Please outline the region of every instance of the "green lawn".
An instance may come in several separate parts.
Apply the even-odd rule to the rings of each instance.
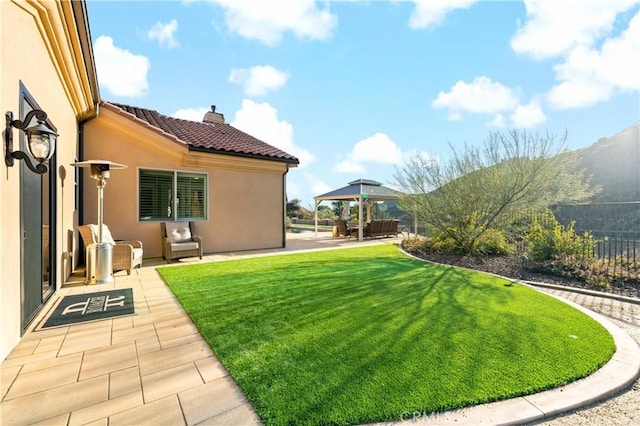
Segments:
[[[403,413],[440,411],[527,394],[557,386],[585,376],[602,366],[616,350],[609,332],[588,316],[554,299],[517,284],[482,273],[426,263],[409,258],[392,245],[365,247],[164,268],[158,269],[219,358],[232,375],[266,424],[350,424],[399,419]]]

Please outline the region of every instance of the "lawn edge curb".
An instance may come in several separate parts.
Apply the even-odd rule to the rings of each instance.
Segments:
[[[611,299],[627,303],[636,304],[640,304],[640,299],[616,294],[614,293],[609,293],[576,287],[572,287],[554,284],[524,280],[523,280],[518,281],[532,286],[552,289],[588,295],[595,297],[599,297]]]
[[[547,293],[542,293],[565,303],[586,314],[602,325],[610,333],[616,346],[616,351],[607,363],[589,376],[556,388],[520,397],[468,407],[441,413],[410,415],[401,421],[377,423],[387,425],[398,425],[407,423],[419,425],[444,425],[448,424],[463,425],[519,425],[552,418],[561,414],[585,407],[613,396],[630,387],[640,376],[640,347],[626,332],[601,315],[562,297]],[[513,279],[490,273],[495,276],[524,285],[536,291],[541,292],[536,283]],[[412,255],[399,246],[400,250],[410,257],[425,262],[439,264]],[[569,291],[574,290],[559,286],[553,288]],[[599,291],[590,296],[605,297]],[[456,267],[452,265],[443,266]],[[628,303],[639,303],[624,301]]]

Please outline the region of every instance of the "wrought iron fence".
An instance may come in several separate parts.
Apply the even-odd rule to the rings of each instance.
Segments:
[[[556,205],[550,208],[556,221],[565,227],[573,224],[576,234],[582,235],[586,232],[593,236],[597,242],[591,247],[585,248],[585,252],[580,255],[578,261],[590,260],[594,274],[601,274],[609,280],[622,280],[631,279],[636,281],[640,280],[640,201],[636,202],[600,203],[577,205]],[[533,222],[534,217],[543,226],[554,222],[552,217],[524,211],[507,219],[497,227],[507,231],[517,253],[523,253],[527,249],[523,236]],[[424,228],[418,227],[418,233],[426,236]],[[413,230],[414,225],[409,219],[409,229]]]
[[[566,226],[573,224],[576,234],[581,235],[588,233],[596,239],[596,243],[591,247],[591,251],[584,254],[584,258],[595,259],[590,266],[595,274],[599,274],[609,280],[640,280],[640,202],[621,202],[619,203],[598,203],[578,205],[556,205],[551,209],[557,221],[562,225]]]

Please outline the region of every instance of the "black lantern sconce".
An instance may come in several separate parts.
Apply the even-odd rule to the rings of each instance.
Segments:
[[[14,166],[14,159],[24,160],[28,168],[35,173],[40,174],[48,173],[48,168],[45,163],[52,157],[55,151],[55,144],[58,134],[49,127],[45,122],[47,115],[43,110],[33,110],[28,113],[23,121],[17,120],[13,120],[13,113],[9,111],[5,115],[6,120],[5,139],[5,162],[8,167]],[[30,155],[20,150],[13,151],[13,132],[12,126],[24,131],[27,137],[27,144]],[[34,116],[39,122],[34,126],[28,127]],[[29,157],[32,156],[38,163],[34,166]]]

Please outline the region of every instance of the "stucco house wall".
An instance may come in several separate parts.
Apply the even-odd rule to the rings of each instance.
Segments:
[[[73,269],[73,232],[76,222],[73,174],[69,165],[77,154],[78,121],[92,116],[97,98],[93,99],[82,52],[82,22],[76,27],[76,12],[71,4],[46,1],[0,1],[0,108],[3,113],[12,111],[15,119],[20,119],[20,85],[22,84],[55,126],[59,135],[55,157],[58,166],[49,172],[49,177],[56,180],[57,199],[53,200],[56,210],[57,223],[53,224],[58,235],[55,249],[57,273],[52,279],[54,290],[59,289]],[[0,360],[4,359],[18,342],[22,334],[21,315],[21,278],[22,264],[21,247],[22,239],[20,206],[21,192],[21,173],[32,173],[17,159],[11,168],[2,163],[0,177],[0,320],[2,327],[0,341]],[[22,132],[13,128],[14,150],[19,149]],[[3,121],[3,141],[6,132]],[[27,267],[30,259],[23,259]]]
[[[139,221],[138,206],[138,174],[140,169],[156,169],[161,170],[206,173],[208,177],[208,219],[194,222],[196,231],[203,239],[204,253],[283,247],[285,227],[284,220],[285,181],[288,165],[282,162],[204,152],[191,151],[188,146],[149,128],[106,107],[102,107],[99,116],[84,126],[83,160],[103,159],[126,165],[126,169],[111,171],[111,176],[104,190],[104,219],[115,239],[140,240],[143,244],[145,258],[162,257],[160,222]],[[84,223],[97,223],[97,189],[86,170],[83,197]]]

